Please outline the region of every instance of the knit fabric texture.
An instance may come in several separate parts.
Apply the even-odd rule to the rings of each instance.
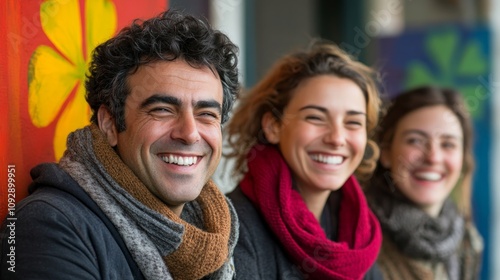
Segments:
[[[377,262],[383,274],[383,279],[388,280],[397,280],[401,279],[416,280],[427,279],[434,280],[445,280],[452,279],[448,274],[446,270],[446,264],[442,262],[434,262],[427,260],[413,258],[402,253],[387,234],[384,234],[383,244]],[[483,241],[476,228],[471,224],[467,222],[464,238],[460,247],[457,251],[459,258],[459,279],[464,280],[474,280],[479,279],[482,259],[481,254],[483,250]]]
[[[380,267],[388,279],[398,279],[402,277],[406,279],[448,279],[453,280],[464,279],[463,274],[470,274],[470,272],[464,272],[464,263],[465,255],[474,255],[478,258],[477,252],[470,246],[464,246],[466,230],[466,224],[464,218],[460,215],[451,199],[446,200],[439,216],[434,218],[429,215],[406,199],[396,194],[381,189],[367,193],[370,206],[379,219],[384,233],[384,242],[379,260]]]
[[[232,279],[234,272],[230,259],[237,239],[237,219],[233,208],[213,182],[209,181],[203,188],[199,196],[195,201],[185,204],[181,218],[177,215],[148,189],[123,162],[109,144],[97,126],[91,125],[68,136],[68,148],[59,165],[74,178],[99,206],[115,225],[122,236],[134,259],[147,279],[200,279],[207,276],[211,279]]]
[[[380,226],[376,218],[369,208],[363,193],[355,178],[351,176],[342,187],[342,199],[339,212],[338,241],[329,240],[315,217],[308,209],[300,194],[292,188],[292,177],[289,168],[278,150],[274,146],[259,145],[252,148],[248,157],[248,171],[240,185],[243,192],[261,212],[264,218],[295,264],[302,269],[304,276],[309,279],[361,279],[374,263],[377,257],[381,244],[382,238]]]

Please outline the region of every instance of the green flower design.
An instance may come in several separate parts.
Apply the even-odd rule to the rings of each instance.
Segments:
[[[432,71],[424,61],[418,60],[411,61],[408,66],[408,70],[404,84],[406,88],[410,88],[425,84],[432,84],[453,87],[459,90],[464,95],[470,114],[476,118],[480,116],[483,110],[484,102],[484,91],[489,90],[479,87],[479,78],[488,75],[489,68],[489,64],[482,51],[480,42],[475,39],[469,39],[465,43],[461,42],[459,33],[453,29],[433,32],[426,37],[424,43],[425,50],[430,60],[434,62],[436,70]]]

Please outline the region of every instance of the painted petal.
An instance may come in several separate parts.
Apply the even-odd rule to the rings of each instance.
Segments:
[[[38,127],[44,127],[50,124],[54,119],[60,110],[62,105],[76,84],[78,77],[74,66],[72,65],[51,48],[41,45],[34,51],[29,63],[28,80],[29,86],[28,101],[29,113],[34,125]]]
[[[407,88],[411,88],[422,85],[429,84],[433,84],[437,82],[434,78],[433,75],[427,67],[422,63],[418,61],[412,61],[408,67],[408,71],[406,76],[405,87]]]
[[[468,75],[472,76],[487,75],[488,73],[488,63],[481,49],[481,43],[475,40],[470,40],[465,47],[463,51],[463,55],[460,56],[460,61],[458,67],[457,74],[462,75]]]
[[[87,0],[85,12],[86,20],[86,40],[87,44],[86,48],[87,52],[87,59],[89,59],[91,53],[96,46],[110,38],[115,33],[117,26],[117,17],[115,5],[112,1],[106,0]]]
[[[85,98],[85,90],[84,86],[81,82],[78,86],[75,98],[73,98],[63,112],[56,126],[54,138],[54,151],[56,160],[59,160],[62,156],[66,148],[66,140],[68,135],[75,130],[83,127],[89,124],[90,116],[90,109],[87,104]]]
[[[459,38],[457,33],[453,30],[445,29],[445,30],[436,32],[428,37],[426,43],[426,47],[430,56],[435,62],[439,69],[443,75],[450,75],[453,65],[452,60],[455,54],[456,49],[458,45]]]
[[[79,4],[79,0],[49,0],[42,3],[40,7],[40,14],[42,27],[46,35],[61,53],[75,65],[83,65],[84,63],[82,48],[82,31]]]

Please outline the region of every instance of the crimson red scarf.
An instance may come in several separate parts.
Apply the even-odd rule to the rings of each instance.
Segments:
[[[306,278],[311,279],[361,279],[375,262],[381,245],[382,237],[380,226],[377,219],[368,207],[365,197],[355,177],[351,176],[341,188],[343,194],[338,217],[338,241],[333,241],[328,239],[320,224],[308,209],[300,194],[292,188],[292,178],[289,168],[278,150],[272,146],[258,145],[252,148],[248,156],[248,171],[240,185],[243,192],[261,212],[274,233],[278,237],[295,264],[299,267]]]

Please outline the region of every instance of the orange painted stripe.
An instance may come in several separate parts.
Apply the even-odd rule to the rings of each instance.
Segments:
[[[20,91],[19,84],[19,65],[20,57],[19,52],[14,49],[12,42],[18,37],[14,36],[19,33],[21,21],[21,17],[20,13],[21,9],[21,1],[11,0],[6,0],[0,11],[0,18],[4,21],[0,25],[0,34],[4,34],[0,40],[1,44],[1,49],[5,50],[1,56],[0,66],[2,69],[0,87],[2,99],[0,112],[2,123],[0,130],[1,151],[2,157],[0,160],[0,192],[1,196],[0,207],[0,217],[6,216],[7,211],[7,166],[10,164],[22,164],[22,157],[20,153],[16,153],[20,141],[19,98]],[[16,188],[20,185],[16,180],[15,184]],[[17,146],[14,142],[18,142]]]

